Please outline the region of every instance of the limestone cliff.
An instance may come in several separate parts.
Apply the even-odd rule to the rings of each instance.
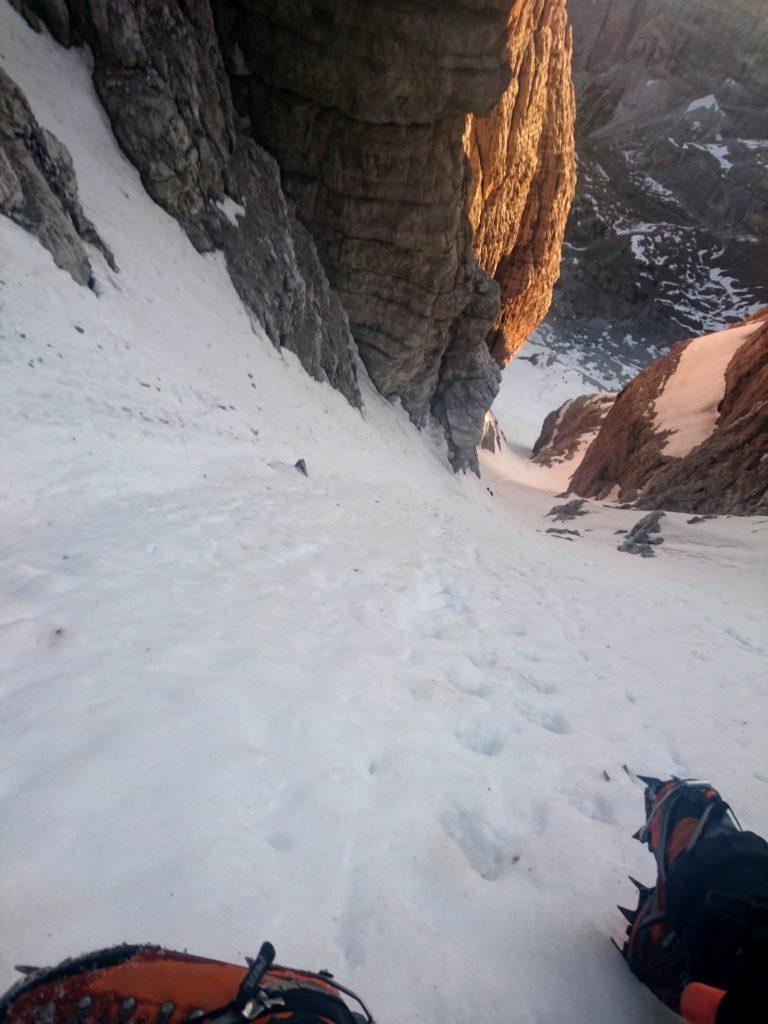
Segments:
[[[78,283],[94,287],[92,267],[84,243],[90,243],[100,250],[112,268],[117,269],[112,255],[83,211],[79,201],[76,177],[69,151],[56,137],[37,122],[22,92],[4,71],[0,68],[0,211],[33,234],[51,254],[57,266],[69,272]]]
[[[223,249],[232,281],[248,309],[255,315],[274,344],[294,351],[309,373],[336,386],[355,406],[361,403],[354,362],[353,343],[344,309],[329,285],[312,240],[286,203],[276,163],[237,123],[208,0],[32,0],[15,0],[18,7],[33,24],[41,16],[62,45],[87,43],[93,57],[93,81],[119,144],[137,168],[149,195],[180,222],[198,250]]]
[[[547,3],[516,3],[511,13],[507,56],[513,76],[502,98],[488,117],[472,115],[467,120],[464,144],[474,172],[469,212],[474,234],[474,248],[480,265],[499,282],[502,304],[489,341],[495,359],[503,366],[514,355],[548,311],[554,285],[559,275],[561,246],[575,186],[574,139],[575,103],[571,78],[571,32],[568,27],[565,0]]]

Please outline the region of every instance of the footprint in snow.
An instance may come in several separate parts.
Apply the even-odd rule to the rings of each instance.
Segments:
[[[592,820],[606,824],[613,825],[618,824],[611,800],[601,793],[559,789],[555,791],[572,806],[584,815]]]
[[[564,715],[557,711],[553,711],[543,710],[526,706],[519,706],[518,710],[521,715],[530,722],[554,734],[563,735],[569,733],[570,729],[568,721]]]
[[[446,833],[459,847],[473,870],[481,877],[488,881],[497,881],[509,873],[520,859],[519,848],[520,844],[519,837],[511,832],[498,828],[484,819],[479,813],[458,808],[450,808],[441,815],[441,823]]]
[[[496,652],[490,648],[484,647],[477,648],[465,651],[465,655],[474,667],[480,669],[493,669],[498,663],[498,657]]]
[[[266,836],[267,841],[271,847],[277,851],[288,851],[294,848],[295,843],[293,838],[289,833],[279,830],[271,833]]]
[[[446,679],[450,685],[464,694],[481,698],[489,697],[493,690],[493,686],[483,678],[477,678],[477,670],[474,665],[467,666],[459,663],[449,666],[446,670]]]
[[[531,675],[519,675],[517,680],[523,688],[530,692],[543,695],[551,695],[558,692],[558,688],[555,684]]]
[[[476,753],[490,757],[496,756],[501,753],[510,734],[520,730],[487,718],[477,718],[466,723],[455,731],[455,736],[463,746]]]

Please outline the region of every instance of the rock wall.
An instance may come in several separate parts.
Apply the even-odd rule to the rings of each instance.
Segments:
[[[567,401],[559,408],[553,411],[546,417],[540,434],[532,450],[532,460],[538,464],[550,467],[557,463],[570,462],[579,456],[597,435],[616,398],[614,394],[583,395]]]
[[[408,0],[395,4],[365,0],[324,0],[314,3],[217,0],[217,23],[238,109],[249,116],[256,139],[279,159],[284,187],[316,241],[329,276],[347,310],[360,353],[376,386],[387,396],[397,396],[418,425],[432,412],[445,424],[454,466],[476,468],[476,445],[500,379],[485,344],[489,331],[500,326],[498,288],[477,265],[467,210],[471,208],[481,265],[499,280],[504,296],[503,322],[516,345],[545,312],[572,184],[570,55],[562,0],[470,0],[447,0],[439,6]],[[483,176],[479,202],[464,151],[464,136],[475,167]],[[503,346],[493,348],[504,360]]]
[[[562,272],[547,325],[553,335],[575,341],[601,360],[613,356],[617,364],[643,365],[678,338],[713,331],[740,320],[768,300],[768,280],[764,272],[768,250],[768,0],[568,0],[574,40],[579,186],[567,232]]]
[[[513,74],[509,86],[489,116],[471,115],[467,120],[464,144],[473,172],[469,214],[474,234],[474,249],[481,266],[500,283],[501,305],[489,342],[494,357],[502,367],[515,354],[549,310],[553,287],[558,278],[563,237],[576,183],[574,149],[575,100],[571,78],[572,39],[564,0],[546,3],[516,3],[511,13],[507,58]]]
[[[583,497],[607,498],[611,493],[642,508],[704,513],[768,514],[768,320],[764,311],[746,325],[713,335],[679,343],[665,356],[647,367],[619,394],[571,481],[569,490]],[[683,374],[683,386],[670,396],[667,389]],[[662,413],[664,395],[673,400]]]

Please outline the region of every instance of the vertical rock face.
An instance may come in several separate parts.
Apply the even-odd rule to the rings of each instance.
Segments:
[[[516,3],[511,12],[507,59],[513,72],[509,86],[489,117],[469,116],[464,141],[474,174],[469,210],[474,236],[474,248],[480,265],[500,283],[501,305],[489,342],[496,361],[504,366],[546,314],[559,273],[561,247],[575,186],[574,137],[575,102],[571,77],[571,33],[568,27],[565,0],[544,3]]]
[[[510,341],[497,347],[502,362],[546,312],[572,186],[570,55],[563,0],[454,0],[435,6],[416,0],[397,3],[367,0],[320,0],[316,3],[220,0],[216,7],[219,32],[239,109],[249,115],[256,139],[278,158],[286,191],[296,201],[297,215],[314,236],[330,278],[346,308],[360,352],[375,384],[386,396],[398,396],[416,423],[422,423],[430,410],[445,424],[455,467],[476,466],[475,446],[500,379],[484,345],[490,329],[503,327]],[[496,276],[506,296],[501,321],[497,286],[478,268],[473,247],[489,276]],[[464,133],[476,176],[474,187],[464,150]],[[468,113],[488,120],[465,120]]]
[[[313,235],[330,278],[347,311],[360,353],[376,386],[386,396],[397,396],[417,424],[423,424],[432,406],[446,426],[456,468],[473,464],[485,413],[498,387],[498,375],[482,345],[498,309],[497,289],[476,266],[466,208],[470,175],[461,142],[467,111],[489,112],[510,80],[505,44],[509,0],[458,0],[434,6],[415,0],[396,4],[366,0],[321,0],[315,3],[261,0],[241,4],[225,0],[217,4],[218,28],[240,111],[248,112],[256,139],[277,157],[285,190],[296,203],[297,216]]]
[[[568,230],[561,277],[547,325],[555,336],[574,340],[601,361],[613,355],[618,363],[643,364],[679,337],[712,331],[741,319],[768,300],[765,270],[768,230],[768,0],[568,0],[574,40],[574,78],[578,100],[577,139],[580,182]]]

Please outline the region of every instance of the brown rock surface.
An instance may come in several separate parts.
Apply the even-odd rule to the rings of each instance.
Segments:
[[[695,356],[697,339],[678,343],[669,354],[642,371],[620,394],[571,481],[570,490],[584,497],[606,498],[618,485],[618,499],[635,502],[638,507],[707,513],[755,514],[768,512],[768,320],[762,312],[729,361],[725,373],[723,398],[717,407],[718,416],[712,432],[679,458],[665,453],[671,431],[659,429],[655,405],[690,345],[690,355]]]
[[[463,142],[474,173],[468,214],[474,231],[474,249],[481,266],[499,282],[502,304],[489,341],[495,359],[503,367],[548,312],[554,285],[559,275],[561,246],[575,186],[574,139],[575,102],[571,77],[571,33],[568,27],[565,0],[544,3],[516,3],[511,11],[508,58],[512,73],[511,83],[489,116],[470,115]]]

